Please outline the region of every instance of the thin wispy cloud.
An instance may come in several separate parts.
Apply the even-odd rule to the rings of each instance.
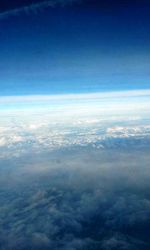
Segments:
[[[18,15],[22,13],[27,13],[39,11],[39,10],[44,9],[50,7],[55,7],[56,5],[63,6],[70,5],[74,3],[80,2],[83,0],[46,0],[44,1],[37,2],[35,3],[31,3],[27,5],[23,6],[16,7],[12,9],[9,9],[0,13],[0,19],[4,19],[10,17],[10,16],[14,16]]]

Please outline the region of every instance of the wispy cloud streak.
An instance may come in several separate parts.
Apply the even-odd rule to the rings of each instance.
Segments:
[[[63,6],[72,4],[77,2],[81,2],[83,0],[44,0],[46,1],[42,1],[37,3],[32,3],[28,5],[19,7],[17,8],[11,9],[0,13],[0,19],[4,19],[9,17],[10,16],[14,16],[18,15],[22,13],[26,13],[33,12],[46,8],[51,7],[55,7],[57,5]]]

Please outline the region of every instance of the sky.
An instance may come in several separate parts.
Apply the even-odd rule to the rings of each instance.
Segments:
[[[143,1],[134,0],[130,1],[125,1],[109,0],[103,1],[53,0],[49,1],[31,0],[7,0],[4,2],[0,3],[0,96],[23,95],[42,95],[80,93],[98,92],[105,91],[114,91],[146,89],[150,89],[150,75],[149,71],[150,61],[150,2],[145,0]]]

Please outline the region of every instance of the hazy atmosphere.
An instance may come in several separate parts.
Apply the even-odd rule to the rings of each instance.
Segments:
[[[150,76],[149,70],[150,62],[150,2],[145,0],[141,1],[135,0],[126,1],[108,0],[51,0],[47,1],[35,0],[5,0],[0,6],[0,181],[0,250],[150,250],[150,244],[149,230],[150,226]]]

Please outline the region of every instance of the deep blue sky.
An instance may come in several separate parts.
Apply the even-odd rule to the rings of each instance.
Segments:
[[[83,1],[82,4],[75,0],[74,4],[67,4],[63,6],[57,3],[54,7],[40,8],[31,7],[31,2],[40,2],[35,0],[18,1],[8,0],[0,4],[0,95],[50,94],[59,93],[91,92],[113,90],[150,88],[150,1],[118,1],[114,0],[98,1]],[[23,11],[22,6],[28,6],[28,11]],[[17,13],[13,10],[17,8]]]

